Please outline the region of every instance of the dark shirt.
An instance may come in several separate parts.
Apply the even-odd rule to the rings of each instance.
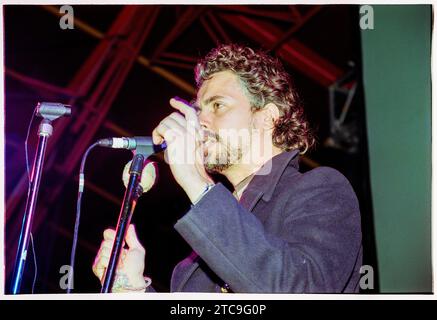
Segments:
[[[192,254],[176,266],[173,272],[170,291],[205,292],[220,292],[224,284],[228,284],[233,293],[348,293],[358,292],[359,274],[362,258],[360,215],[358,201],[350,184],[342,174],[332,168],[320,167],[301,174],[298,170],[298,150],[282,153],[272,158],[265,166],[271,165],[271,172],[266,175],[255,175],[242,195],[240,202],[220,183],[215,186],[175,224],[175,228],[194,250]]]

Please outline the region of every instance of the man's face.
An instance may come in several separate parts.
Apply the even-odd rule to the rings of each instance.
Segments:
[[[204,143],[205,167],[209,172],[215,172],[222,173],[236,163],[239,163],[244,155],[248,153],[250,149],[250,143],[246,136],[250,136],[253,128],[253,115],[249,101],[243,90],[242,85],[236,75],[230,71],[223,71],[213,75],[212,78],[204,82],[198,92],[197,99],[197,106],[199,108],[199,120],[201,125],[204,129],[206,136]],[[240,135],[245,133],[246,137]]]

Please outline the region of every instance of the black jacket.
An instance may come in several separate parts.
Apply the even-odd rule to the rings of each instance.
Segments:
[[[336,170],[325,167],[319,167],[303,174],[298,171],[298,150],[278,154],[266,165],[272,165],[270,175],[255,175],[244,192],[239,203],[229,191],[220,183],[215,186],[185,215],[174,226],[195,252],[176,266],[173,272],[170,291],[207,292],[220,292],[222,286],[226,283],[234,293],[358,293],[359,271],[362,261],[361,231],[359,206],[354,191],[345,177]]]

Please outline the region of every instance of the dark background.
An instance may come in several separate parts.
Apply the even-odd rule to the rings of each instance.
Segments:
[[[27,189],[17,187],[25,174],[24,142],[28,125],[35,107],[39,101],[55,101],[67,103],[72,96],[31,81],[35,79],[62,88],[67,87],[101,41],[76,26],[74,30],[62,30],[59,25],[59,18],[46,7],[38,6],[4,6],[5,51],[6,201],[6,277],[8,286],[11,276]],[[342,71],[337,80],[350,73],[345,90],[356,83],[357,89],[340,135],[330,132],[329,84],[315,80],[313,75],[280,56],[291,75],[304,103],[307,115],[317,134],[318,145],[303,157],[300,168],[304,171],[318,165],[330,166],[339,170],[350,180],[360,201],[363,233],[364,263],[377,269],[368,170],[368,162],[363,92],[361,80],[361,54],[358,6],[326,5],[298,27],[289,39],[298,41]],[[237,15],[274,26],[284,34],[295,25],[293,21],[274,17],[273,13],[281,13],[280,17],[297,12],[304,15],[317,6],[208,6],[171,40],[163,52],[182,53],[193,61],[170,65],[162,52],[156,58],[155,51],[176,24],[192,6],[160,6],[149,33],[138,53],[151,61],[150,66],[162,67],[194,86],[193,73],[194,61],[207,53],[218,41],[225,42],[223,38],[215,38],[205,29],[211,15],[217,19],[228,40],[268,50],[273,47],[225,22],[221,14]],[[63,164],[68,164],[81,133],[88,128],[84,125],[76,132],[64,132],[47,156],[35,218],[34,235],[38,272],[35,293],[52,293],[63,292],[59,286],[60,267],[69,263],[76,204],[78,163],[71,160],[74,168],[72,174],[65,174]],[[85,178],[97,188],[86,187],[82,205],[82,214],[77,252],[74,292],[100,292],[100,284],[92,273],[91,266],[101,241],[103,230],[116,224],[124,191],[121,176],[124,165],[132,156],[130,152],[96,148],[88,158]],[[159,291],[168,292],[172,267],[190,253],[190,248],[173,228],[174,223],[190,208],[188,199],[172,177],[168,167],[161,158],[157,158],[159,173],[157,184],[140,199],[133,218],[147,251],[146,274],[153,278],[155,288]],[[167,101],[175,95],[190,100],[193,96],[162,77],[148,67],[134,62],[102,121],[95,124],[98,128],[90,141],[80,141],[86,147],[99,138],[121,135],[122,130],[132,135],[149,135],[161,119],[171,112]],[[74,5],[74,17],[105,33],[109,29],[124,7],[116,5],[94,6]],[[34,273],[33,258],[28,257],[22,288],[23,293],[30,292]],[[92,89],[86,94],[75,97],[72,122],[81,124],[87,121],[76,116],[85,104]],[[39,119],[35,119],[29,142],[30,160],[34,156]],[[340,94],[334,101],[337,109],[344,103],[345,97]],[[56,186],[61,192],[52,200],[50,196]],[[57,120],[54,127],[56,133],[62,120]],[[378,292],[378,278],[374,289],[366,292]],[[278,54],[281,45],[270,53]],[[112,64],[109,59],[102,72]],[[326,141],[336,142],[334,147]],[[118,133],[111,129],[116,125]]]

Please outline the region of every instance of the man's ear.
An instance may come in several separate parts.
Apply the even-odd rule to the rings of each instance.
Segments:
[[[254,114],[255,116],[254,121],[255,128],[266,130],[272,130],[274,126],[274,122],[280,117],[280,113],[279,109],[276,104],[272,103],[268,103],[262,108],[256,111]]]
[[[262,112],[263,122],[263,127],[266,129],[272,129],[274,125],[274,122],[280,117],[280,113],[279,109],[276,104],[272,103],[268,103],[260,112]]]

